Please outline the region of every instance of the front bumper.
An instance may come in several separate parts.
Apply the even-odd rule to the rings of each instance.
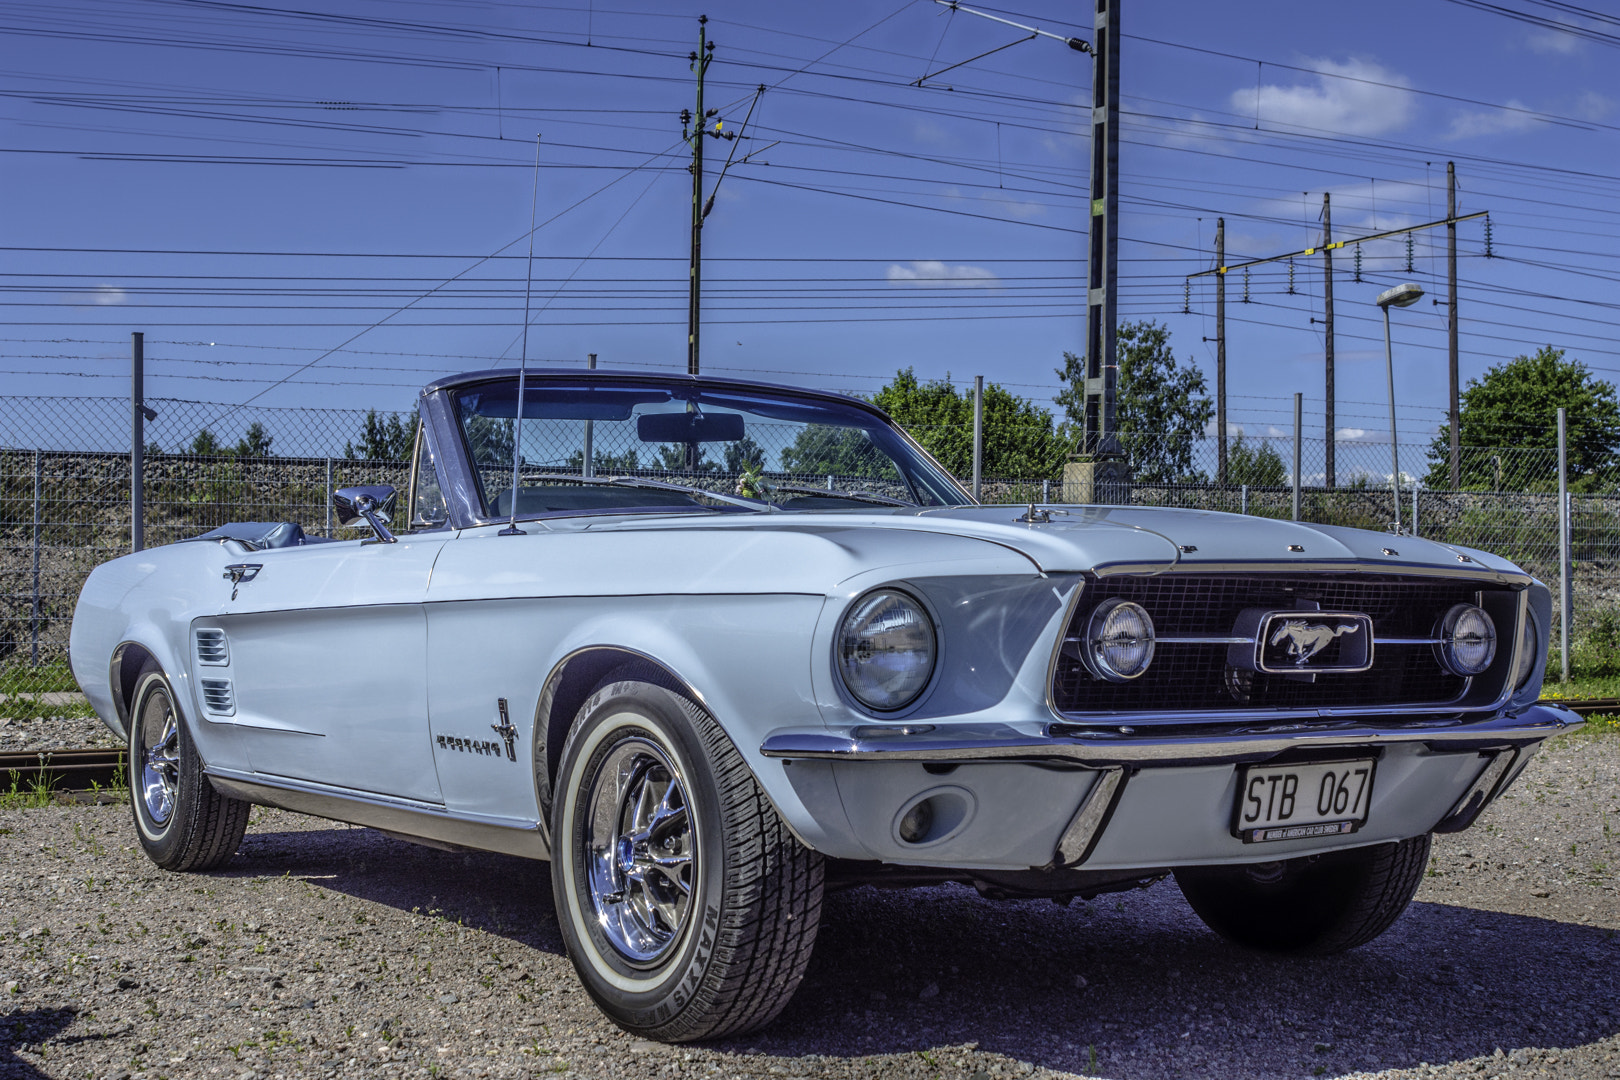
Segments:
[[[1010,869],[1049,868],[1122,869],[1262,861],[1407,838],[1440,828],[1464,827],[1514,780],[1542,740],[1583,722],[1567,710],[1539,703],[1477,721],[1440,720],[1401,725],[1348,718],[1268,724],[1138,727],[1060,722],[1039,724],[860,725],[845,731],[780,729],[765,740],[760,753],[793,766],[784,770],[810,811],[861,848],[826,854],[923,866]],[[1230,831],[1239,765],[1278,757],[1342,756],[1351,752],[1380,758],[1369,820],[1356,833],[1246,845]],[[924,799],[937,799],[939,822],[917,842],[907,840],[904,818]]]

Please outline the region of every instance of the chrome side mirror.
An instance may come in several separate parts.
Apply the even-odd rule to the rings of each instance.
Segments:
[[[383,516],[391,516],[396,498],[396,489],[388,485],[370,485],[344,488],[333,492],[332,501],[339,523],[345,527],[367,525],[375,532],[375,537],[361,543],[394,543],[397,539],[382,520]]]

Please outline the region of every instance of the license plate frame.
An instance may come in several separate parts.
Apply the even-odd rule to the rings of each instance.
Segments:
[[[1231,833],[1245,844],[1339,836],[1356,832],[1367,822],[1376,776],[1377,756],[1357,756],[1337,759],[1240,766],[1232,814]]]

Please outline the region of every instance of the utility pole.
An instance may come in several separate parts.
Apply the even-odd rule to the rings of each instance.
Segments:
[[[1120,37],[1118,0],[1097,0],[1091,52],[1094,58],[1090,182],[1090,212],[1087,311],[1085,347],[1084,452],[1100,459],[1119,459],[1122,455],[1116,425],[1117,345],[1118,147]]]
[[[1216,405],[1217,440],[1217,483],[1224,486],[1227,482],[1228,463],[1227,450],[1226,349],[1225,318],[1225,263],[1224,218],[1218,218],[1215,236],[1217,274],[1216,279]]]
[[[1325,192],[1323,199],[1323,244],[1324,270],[1325,340],[1325,486],[1330,491],[1336,486],[1335,347],[1332,251],[1330,194]]]
[[[700,366],[701,234],[703,215],[703,164],[704,136],[708,115],[704,106],[704,85],[706,71],[713,57],[714,44],[706,39],[707,15],[700,15],[700,47],[689,55],[691,66],[697,77],[696,122],[689,135],[686,128],[694,116],[682,110],[683,136],[690,143],[693,159],[689,168],[693,177],[689,277],[688,374],[697,376]]]
[[[1449,424],[1450,434],[1450,481],[1452,490],[1460,489],[1460,462],[1458,337],[1459,331],[1456,238],[1456,183],[1454,162],[1447,162],[1448,195],[1447,199],[1448,281],[1449,286],[1448,335]]]

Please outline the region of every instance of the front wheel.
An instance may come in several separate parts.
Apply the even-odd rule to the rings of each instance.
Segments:
[[[1431,852],[1429,834],[1397,842],[1276,862],[1242,866],[1196,867],[1176,870],[1177,882],[1192,908],[1211,929],[1236,944],[1269,952],[1308,955],[1334,954],[1362,945],[1384,932],[1404,912],[1419,886]]]
[[[177,706],[171,685],[156,664],[149,661],[139,674],[129,721],[128,762],[134,820],[141,845],[153,862],[164,869],[184,871],[213,869],[234,855],[244,835],[251,805],[219,794],[204,775],[203,764]]]
[[[603,686],[585,702],[562,750],[552,814],[552,880],[560,927],[575,968],[588,992],[615,1023],[633,1033],[670,1042],[734,1035],[763,1026],[780,1014],[804,975],[819,922],[823,875],[822,859],[790,835],[726,734],[704,710],[685,698],[654,684],[626,679]]]

